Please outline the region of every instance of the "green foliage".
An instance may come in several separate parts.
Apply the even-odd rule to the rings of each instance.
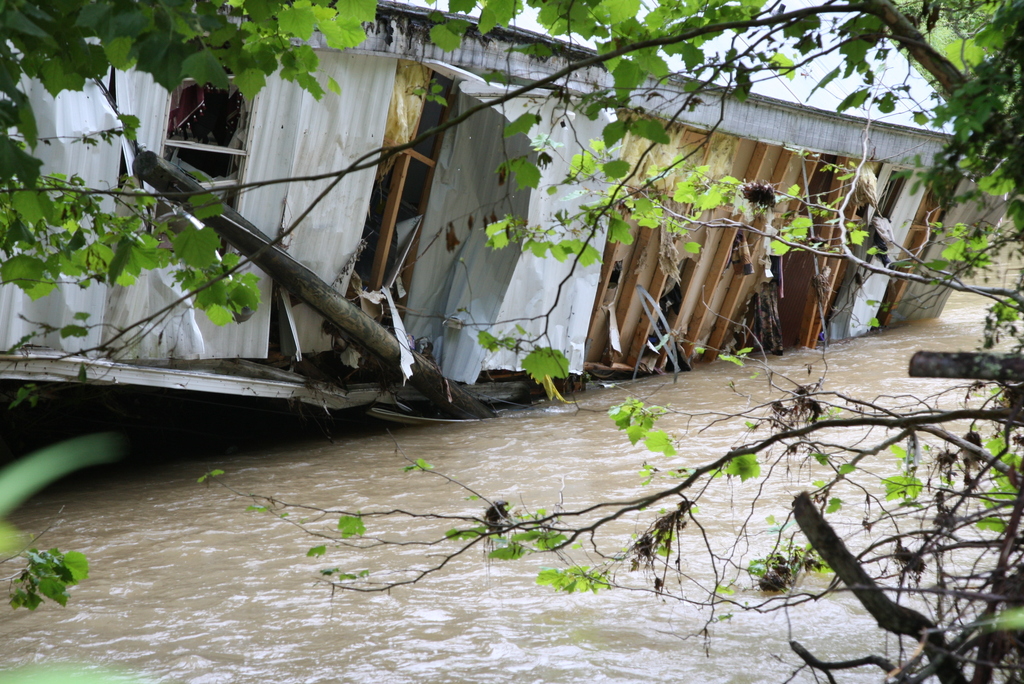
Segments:
[[[568,376],[569,370],[569,361],[560,350],[544,347],[533,349],[522,361],[523,368],[537,383],[543,383],[545,377],[556,378],[564,378]]]
[[[761,468],[757,458],[756,454],[747,454],[735,457],[730,460],[725,470],[726,474],[732,476],[739,476],[742,482],[752,478],[756,478],[760,476]]]
[[[595,593],[602,589],[610,589],[611,585],[607,571],[598,569],[593,569],[588,566],[581,566],[577,565],[562,569],[558,568],[544,568],[538,573],[537,584],[544,586],[550,586],[557,591],[561,591],[566,593],[583,592],[589,591]]]
[[[897,500],[910,501],[916,500],[920,494],[924,486],[920,479],[912,475],[897,475],[882,480],[886,490],[886,500],[889,501]]]
[[[361,536],[365,534],[366,529],[361,516],[341,516],[338,521],[337,527],[340,532],[343,539],[349,538],[355,536]]]
[[[631,398],[621,404],[613,406],[609,409],[609,415],[619,429],[625,431],[631,443],[635,445],[642,439],[646,439],[658,419],[666,413],[666,409],[658,406],[647,407],[641,400]],[[655,436],[654,445],[672,447],[671,442],[664,432],[658,431],[665,437]],[[654,449],[669,454],[661,449]]]
[[[88,561],[84,555],[76,551],[62,552],[55,548],[48,551],[40,551],[33,548],[22,554],[29,564],[12,583],[10,606],[15,609],[23,607],[34,611],[46,597],[64,607],[70,597],[68,588],[75,585],[81,580],[88,578]]]
[[[217,477],[224,474],[225,471],[219,469],[215,469],[206,473],[197,479],[197,483],[204,483],[209,479]]]
[[[421,458],[416,460],[414,464],[404,467],[403,469],[406,473],[414,470],[428,471],[433,469],[433,465],[430,464]]]

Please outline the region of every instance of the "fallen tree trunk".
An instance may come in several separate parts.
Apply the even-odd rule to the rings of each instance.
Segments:
[[[340,330],[352,341],[381,361],[388,368],[399,369],[401,350],[397,338],[314,273],[277,246],[255,226],[226,205],[221,214],[201,220],[280,285],[307,304]],[[409,382],[443,412],[455,418],[468,419],[490,418],[496,415],[469,391],[443,377],[435,365],[414,351],[414,361]],[[191,212],[190,196],[208,191],[192,178],[150,151],[139,153],[133,165],[134,174],[156,189],[167,198]]]
[[[1024,357],[1018,355],[963,352],[949,353],[921,351],[914,354],[910,361],[909,374],[912,377],[956,378],[1016,382],[1024,381]]]

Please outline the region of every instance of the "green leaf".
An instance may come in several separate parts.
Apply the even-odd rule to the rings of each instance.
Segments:
[[[901,475],[888,478],[882,481],[886,489],[886,500],[890,501],[898,499],[913,500],[917,498],[923,489],[923,483],[917,477],[906,475]]]
[[[664,454],[666,456],[674,456],[677,452],[671,438],[665,431],[658,430],[648,432],[645,441],[645,445],[650,451]]]
[[[205,268],[217,263],[219,258],[217,252],[221,245],[219,237],[213,229],[198,229],[192,225],[188,225],[171,240],[175,252],[187,265],[197,268]]]
[[[851,243],[855,245],[861,245],[864,241],[868,234],[868,231],[856,230],[851,230],[849,234],[849,238]]]
[[[847,463],[840,466],[838,470],[839,475],[847,475],[852,473],[856,471],[856,466]]]
[[[113,433],[102,433],[65,441],[30,454],[0,470],[0,517],[7,515],[29,497],[50,483],[78,469],[93,465],[112,462],[122,457],[127,447],[124,438]]]
[[[752,478],[759,477],[761,470],[756,454],[746,454],[732,458],[725,471],[726,475],[739,476],[743,482]]]
[[[773,239],[770,244],[772,253],[778,256],[781,256],[789,252],[791,248],[784,243],[778,240]]]
[[[76,325],[65,325],[60,330],[60,335],[62,339],[66,339],[68,337],[73,337],[82,338],[88,336],[88,329],[82,326]]]
[[[504,134],[505,139],[511,137],[519,133],[528,134],[530,129],[535,125],[540,123],[541,119],[537,114],[527,112],[522,115],[505,127]]]
[[[978,521],[975,525],[978,529],[999,533],[1003,533],[1006,528],[1006,524],[1001,518],[989,517]]]
[[[612,242],[618,242],[627,245],[632,244],[634,238],[631,232],[631,228],[629,224],[618,216],[610,215],[608,219],[608,234],[607,239]]]
[[[316,21],[316,17],[311,7],[309,0],[296,0],[293,5],[283,7],[278,13],[278,20],[280,29],[283,33],[308,41],[312,35]]]
[[[335,0],[334,6],[337,10],[339,16],[359,22],[372,22],[376,19],[377,0]]]
[[[525,157],[521,157],[509,161],[509,170],[514,173],[516,182],[519,189],[523,189],[529,187],[534,188],[538,188],[541,178],[541,173],[538,166]]]
[[[688,252],[694,254],[699,254],[702,246],[699,242],[691,241],[684,244],[684,249]]]
[[[826,513],[834,513],[840,510],[842,506],[842,500],[838,498],[834,497],[829,500],[829,503],[826,509]]]
[[[63,565],[68,569],[75,583],[89,577],[89,564],[85,555],[80,552],[74,551],[70,551],[63,554]]]
[[[234,317],[231,311],[225,307],[219,304],[209,304],[202,309],[210,321],[217,326],[224,326],[234,321]]]
[[[340,516],[338,523],[338,529],[341,533],[343,539],[355,536],[361,536],[365,534],[366,530],[365,526],[360,516]]]
[[[644,138],[660,144],[670,144],[670,139],[662,123],[656,120],[648,119],[640,119],[633,122],[631,129],[632,132]]]
[[[27,223],[34,224],[44,219],[50,220],[53,215],[53,204],[44,192],[28,190],[11,193],[11,200],[14,207]]]
[[[318,19],[318,27],[330,47],[337,49],[343,49],[355,47],[366,40],[366,34],[360,21],[342,14],[329,19]],[[328,86],[331,90],[331,82],[329,81]]]
[[[522,364],[524,370],[538,383],[543,383],[545,377],[558,378],[564,378],[568,376],[569,370],[569,362],[562,352],[548,347],[541,347],[534,350],[523,359]]]
[[[603,130],[602,137],[606,147],[610,148],[620,141],[625,135],[627,131],[627,126],[625,122],[621,120],[616,120],[606,125]]]
[[[447,24],[437,24],[430,29],[430,37],[432,42],[446,52],[450,52],[456,49],[460,46],[462,38],[461,32],[454,30]]]
[[[628,161],[620,160],[616,160],[602,164],[602,168],[605,174],[608,178],[615,179],[626,177],[629,173],[631,169],[631,165]]]
[[[778,52],[769,59],[769,61],[783,76],[790,80],[795,79],[797,72],[793,67],[795,66],[795,62],[784,54]]]
[[[6,283],[14,283],[24,290],[27,290],[34,286],[44,277],[45,264],[41,259],[25,254],[20,254],[7,258],[0,266],[0,279]]]
[[[190,76],[199,84],[211,84],[222,89],[227,89],[229,85],[228,75],[221,64],[209,49],[204,49],[193,54],[184,60],[182,64],[182,73],[186,76]]]
[[[254,98],[265,85],[266,81],[266,75],[260,69],[247,69],[235,74],[234,83],[245,97],[250,99]]]
[[[306,554],[307,557],[319,557],[325,555],[326,551],[326,545],[320,545],[309,549]]]
[[[604,10],[607,14],[609,23],[614,25],[636,17],[640,10],[640,4],[639,0],[603,0],[599,6],[599,9]]]
[[[528,549],[520,544],[512,542],[505,546],[495,549],[488,554],[488,558],[504,560],[516,560],[523,557],[527,553]]]

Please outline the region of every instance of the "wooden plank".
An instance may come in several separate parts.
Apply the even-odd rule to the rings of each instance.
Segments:
[[[740,294],[743,289],[743,282],[745,278],[750,277],[734,271],[731,275],[725,298],[719,308],[717,316],[706,345],[706,350],[702,358],[706,362],[714,361],[720,352],[722,344],[734,324],[735,311],[740,301]],[[743,178],[748,181],[755,181],[759,179],[764,170],[763,168],[769,145],[757,142]]]
[[[381,288],[387,265],[387,260],[389,256],[395,228],[411,160],[410,155],[402,154],[396,162],[392,170],[392,177],[375,251],[369,286],[371,291],[376,291]]]
[[[681,294],[685,293],[693,281],[693,277],[697,269],[698,261],[695,259],[687,259],[683,265],[679,280],[679,286]],[[677,331],[679,323],[679,319],[682,313],[683,299],[681,296],[679,305],[674,310],[669,312],[667,319],[674,338]],[[663,349],[659,355],[656,365],[657,368],[662,368],[666,362],[668,354],[666,349]]]
[[[684,356],[688,359],[692,357],[693,351],[710,308],[715,290],[725,268],[731,256],[733,242],[738,231],[736,227],[728,227],[723,229],[719,229],[720,235],[715,253],[705,279],[701,286],[701,295],[696,308],[688,323],[685,341],[683,345]]]
[[[585,360],[589,362],[600,362],[603,358],[609,335],[609,331],[607,326],[609,317],[606,305],[610,303],[613,305],[617,290],[609,291],[609,285],[612,273],[619,254],[629,247],[618,242],[606,241],[603,259],[601,278],[595,296],[590,323],[588,338],[589,347],[586,351]]]
[[[636,297],[636,285],[639,280],[641,267],[645,265],[644,258],[648,252],[648,247],[651,242],[654,231],[649,228],[639,228],[631,257],[628,261],[624,261],[620,277],[615,310],[616,319],[619,324],[620,338],[631,340],[642,309]],[[635,222],[629,220],[630,226],[636,226]]]
[[[417,230],[412,241],[406,263],[402,268],[399,276],[406,285],[412,282],[416,262],[418,258],[418,250],[421,232]],[[429,203],[429,198],[436,166],[429,165],[427,172],[417,211],[417,215],[424,215]],[[451,115],[451,104],[454,100],[453,93],[455,84],[453,80],[448,86],[444,94],[446,104],[443,109],[438,120],[438,126],[444,124]],[[435,135],[433,148],[430,156],[432,160],[436,160],[440,153],[445,133],[441,132]],[[399,300],[400,307],[404,307],[407,300],[407,295]]]
[[[626,357],[634,362],[643,355],[649,335],[654,328],[654,322],[644,313],[642,304],[640,308],[641,314],[636,326],[632,341]],[[660,260],[660,244],[663,236],[659,228],[656,239],[651,240],[653,247],[648,250],[653,252],[653,258],[658,262],[650,280],[645,287],[655,302],[659,302],[668,276],[661,267]],[[633,297],[639,301],[641,296],[634,286]],[[657,318],[657,309],[652,312]]]
[[[815,257],[819,274],[824,273],[826,268],[831,269],[826,283],[828,294],[825,301],[819,303],[817,293],[813,289],[809,292],[805,305],[803,320],[803,329],[800,335],[800,345],[810,348],[816,348],[819,335],[823,327],[823,317],[828,315],[833,299],[832,294],[835,290],[841,258]],[[845,181],[841,180],[842,170],[849,160],[845,157],[837,157],[835,164],[838,170],[834,172],[826,198],[826,204],[838,200]],[[817,235],[823,241],[828,241],[830,246],[836,246],[836,242],[841,239],[842,231],[835,224],[825,226]],[[847,211],[855,211],[855,207],[847,207]],[[845,214],[840,220],[846,221]]]

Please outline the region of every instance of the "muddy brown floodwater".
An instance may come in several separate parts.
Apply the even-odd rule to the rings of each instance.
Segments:
[[[318,441],[166,465],[140,473],[125,471],[40,495],[17,512],[12,521],[28,532],[53,526],[43,544],[86,552],[92,577],[75,588],[67,608],[47,603],[34,612],[7,610],[0,618],[0,670],[32,663],[75,663],[123,667],[150,681],[208,684],[235,682],[338,682],[395,684],[433,682],[539,683],[616,682],[783,682],[798,664],[787,643],[795,637],[823,660],[839,660],[885,649],[886,639],[854,602],[842,596],[783,613],[755,614],[738,612],[711,627],[709,640],[695,635],[707,617],[686,603],[628,590],[565,595],[534,584],[538,568],[559,564],[556,558],[538,554],[517,562],[487,561],[478,548],[416,586],[381,594],[334,593],[316,580],[320,568],[370,569],[378,576],[426,562],[419,546],[367,551],[331,548],[323,559],[305,556],[319,542],[269,515],[246,510],[248,502],[219,487],[196,484],[206,467],[226,470],[225,481],[239,491],[271,494],[286,500],[361,511],[389,508],[450,514],[483,512],[461,489],[423,473],[408,472],[391,436],[377,432],[329,443]],[[719,362],[673,380],[662,376],[584,394],[576,406],[548,406],[479,423],[394,429],[393,436],[402,449],[491,498],[504,498],[522,509],[551,508],[561,499],[568,510],[596,501],[634,498],[643,491],[638,471],[651,454],[630,444],[606,416],[607,408],[634,394],[656,403],[698,410],[734,412],[748,405],[744,393],[765,394],[764,378],[751,379],[752,367]],[[945,382],[906,378],[907,361],[915,349],[968,350],[977,347],[981,317],[977,303],[955,294],[942,318],[835,345],[828,351],[828,389],[868,396],[890,393],[928,394]],[[767,515],[783,517],[807,473],[793,472],[787,486],[766,492],[753,514],[742,503],[758,483],[724,483],[709,502],[708,532],[724,546],[747,517],[755,531]],[[698,431],[700,424],[672,415],[662,425],[681,439],[679,463],[700,463],[722,453],[740,437],[734,428]],[[820,353],[803,349],[769,362],[797,379],[818,379],[826,363]],[[418,522],[406,520],[369,523],[368,533],[409,540],[425,536]],[[601,537],[612,552],[652,519],[649,512],[619,522]],[[696,583],[709,584],[698,539],[684,553],[684,568]],[[866,668],[841,675],[844,682],[880,682],[879,672]],[[736,599],[757,601],[748,576],[738,576]],[[749,555],[767,551],[771,535],[753,536]],[[814,681],[805,671],[798,681]]]

